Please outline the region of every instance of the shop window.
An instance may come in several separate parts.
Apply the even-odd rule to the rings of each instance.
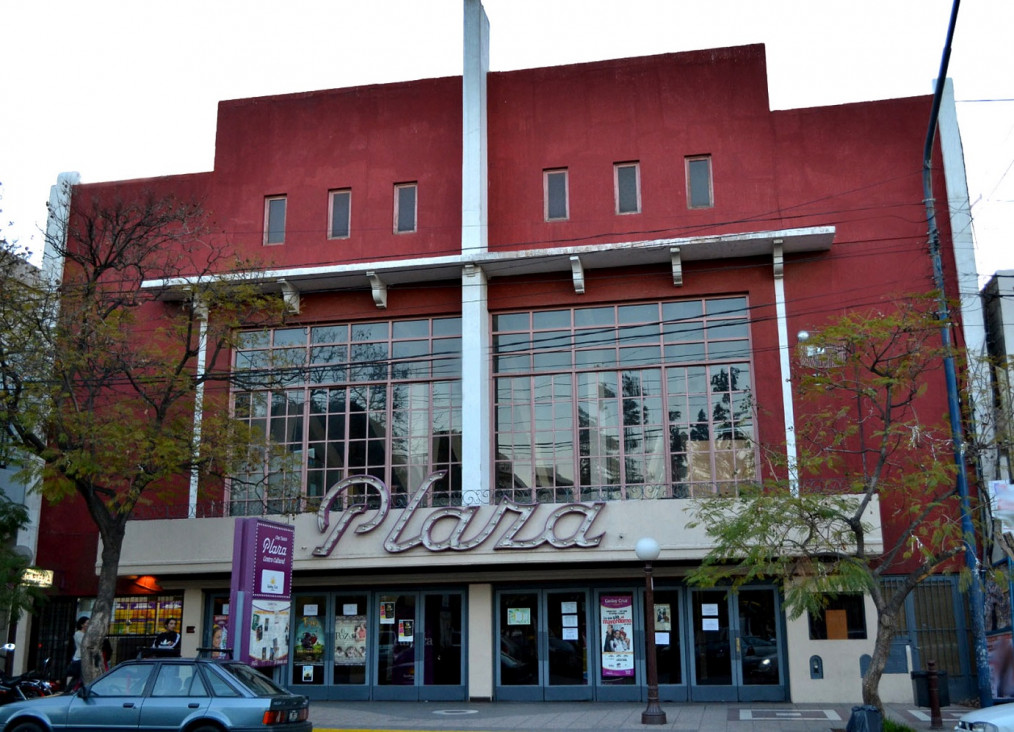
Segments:
[[[417,231],[417,183],[404,183],[395,186],[395,208],[394,213],[395,233],[411,233]]]
[[[639,171],[639,163],[635,162],[619,163],[614,165],[614,182],[616,213],[621,214],[639,213],[641,209]]]
[[[108,632],[113,658],[108,659],[110,665],[120,661],[135,658],[141,649],[151,648],[158,633],[163,630],[168,620],[175,619],[179,628],[182,621],[183,601],[182,594],[144,595],[122,596],[114,598],[113,613]]]
[[[285,237],[286,211],[286,197],[282,196],[265,198],[264,245],[284,243]]]
[[[864,598],[863,594],[843,594],[827,598],[826,606],[821,611],[809,614],[809,622],[810,640],[834,640],[863,639],[867,638]]]
[[[331,191],[330,196],[329,221],[329,238],[334,239],[348,238],[350,234],[351,189]]]
[[[555,170],[545,170],[543,174],[544,180],[544,215],[546,221],[565,220],[569,218],[569,195],[568,172],[565,168]]]
[[[695,156],[686,158],[687,201],[689,208],[709,208],[714,206],[711,156]]]

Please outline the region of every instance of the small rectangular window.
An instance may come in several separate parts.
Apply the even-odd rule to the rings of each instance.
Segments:
[[[843,594],[828,598],[824,611],[809,614],[810,639],[830,640],[867,639],[864,599],[863,594]]]
[[[330,195],[329,228],[329,238],[333,239],[348,238],[350,234],[350,209],[351,193],[349,189],[331,191]]]
[[[265,213],[264,244],[279,244],[284,243],[285,235],[286,201],[284,196],[265,198]]]
[[[686,158],[687,196],[688,208],[708,208],[714,206],[710,155]]]
[[[407,183],[395,185],[395,208],[394,215],[395,233],[410,233],[416,231],[417,224],[416,220],[417,212],[417,183]]]
[[[544,170],[545,221],[564,220],[569,219],[568,202],[568,171],[564,169]]]
[[[619,163],[614,165],[614,181],[616,210],[616,214],[640,213],[641,208],[639,178],[639,162]]]

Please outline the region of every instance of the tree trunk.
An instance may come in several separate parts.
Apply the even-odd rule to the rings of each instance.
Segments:
[[[864,704],[874,706],[883,713],[883,704],[879,695],[879,686],[889,654],[892,641],[897,629],[897,614],[895,610],[886,610],[878,607],[878,617],[877,630],[872,657],[868,668],[862,679],[862,698]]]
[[[88,683],[104,672],[101,652],[102,642],[107,636],[112,614],[112,607],[115,596],[119,563],[125,531],[125,522],[117,518],[110,521],[112,525],[102,532],[102,552],[97,595],[92,611],[90,622],[85,635],[81,656],[83,681]]]

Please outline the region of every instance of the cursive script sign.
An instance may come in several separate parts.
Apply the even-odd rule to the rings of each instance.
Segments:
[[[503,498],[479,530],[470,531],[480,510],[480,506],[445,507],[433,510],[427,514],[417,535],[405,536],[406,529],[432,485],[444,477],[447,471],[438,471],[429,475],[416,490],[384,541],[384,549],[391,553],[403,552],[420,545],[430,551],[467,551],[479,546],[488,540],[503,522],[504,530],[494,545],[494,549],[533,549],[546,544],[562,549],[571,547],[590,548],[598,546],[605,532],[589,537],[592,524],[605,506],[605,502],[558,504],[544,516],[541,532],[529,538],[520,538],[531,525],[538,526],[535,515],[542,504],[522,504]],[[376,491],[380,500],[374,515],[355,528],[356,535],[373,531],[387,520],[391,502],[390,491],[384,482],[374,476],[360,475],[346,478],[333,486],[325,496],[317,513],[317,526],[322,534],[327,533],[325,541],[311,552],[316,556],[329,556],[355,518],[367,511],[366,497],[342,511],[339,520],[331,527],[332,507],[354,486],[366,486]],[[558,532],[562,519],[575,515],[579,520],[577,528],[562,537]],[[434,531],[436,525],[452,521],[451,527],[443,526],[439,532]]]
[[[286,557],[288,552],[288,547],[283,543],[277,541],[274,536],[264,538],[262,545],[262,552],[264,555],[273,556]]]

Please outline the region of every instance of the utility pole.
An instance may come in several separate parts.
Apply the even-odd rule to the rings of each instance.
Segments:
[[[923,171],[923,186],[935,287],[938,294],[938,318],[941,322],[941,334],[945,352],[944,365],[949,416],[957,474],[957,488],[960,500],[961,524],[965,545],[965,560],[972,579],[969,591],[969,601],[980,706],[985,707],[993,705],[984,620],[984,595],[977,551],[974,525],[972,521],[958,390],[949,326],[950,316],[944,286],[943,268],[932,187],[932,152],[937,126],[940,105],[944,87],[960,0],[953,1],[945,46],[938,75],[924,150]]]

